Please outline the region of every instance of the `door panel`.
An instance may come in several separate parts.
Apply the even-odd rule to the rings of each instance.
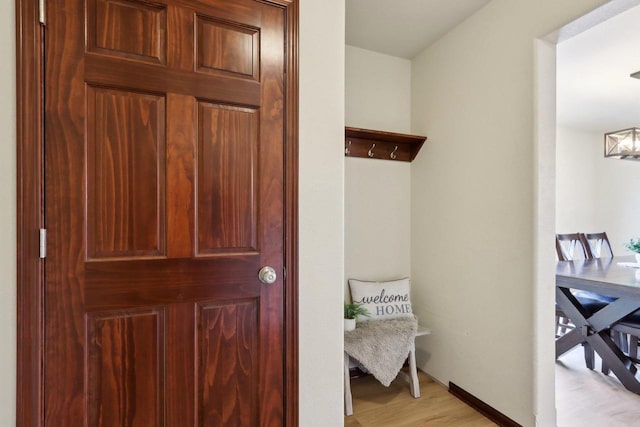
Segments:
[[[256,185],[255,180],[258,137],[258,111],[254,109],[242,108],[199,102],[198,109],[198,210],[198,255],[231,252],[257,252],[257,226]]]
[[[252,356],[257,352],[258,303],[257,298],[249,301],[230,302],[224,305],[203,304],[199,306],[198,354],[199,358],[198,373],[199,424],[208,426],[227,425],[230,420],[239,420],[239,425],[256,425],[257,421],[256,413],[258,372],[257,360]],[[227,399],[218,399],[219,395],[225,395]]]
[[[86,168],[87,184],[87,259],[118,257],[157,256],[165,255],[165,232],[164,207],[165,185],[165,98],[162,96],[87,86],[87,130],[86,140],[87,160]]]
[[[107,55],[120,56],[155,63],[164,64],[166,56],[166,5],[154,5],[132,0],[111,1],[107,0],[88,0],[87,5],[87,50]]]
[[[49,234],[45,292],[45,420],[51,426],[227,426],[282,425],[284,390],[283,287],[284,167],[284,17],[283,8],[251,0],[157,0],[51,0],[48,6],[46,57],[46,217]],[[256,274],[264,264],[276,269],[280,278],[272,285],[261,285]]]
[[[165,352],[164,313],[162,309],[91,314],[87,315],[87,386],[87,402],[88,426],[105,426],[126,425],[137,426],[164,425],[164,412],[163,408],[165,397],[164,356]]]
[[[197,70],[204,72],[226,72],[241,77],[258,79],[259,65],[259,30],[254,28],[246,28],[239,26],[232,26],[206,16],[198,16],[196,20],[197,44],[196,51],[197,61]]]

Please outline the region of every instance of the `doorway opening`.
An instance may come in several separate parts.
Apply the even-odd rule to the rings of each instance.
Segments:
[[[556,95],[561,93],[559,85],[564,83],[561,78],[556,79],[559,71],[558,52],[599,25],[624,13],[640,3],[636,1],[612,1],[541,39],[536,40],[536,53],[535,158],[536,169],[535,182],[536,207],[535,252],[535,330],[535,409],[539,425],[553,424],[557,417],[558,425],[564,425],[565,409],[561,403],[556,404],[555,371],[556,365],[547,362],[555,359],[555,344],[552,335],[554,314],[552,310],[555,294],[554,286],[548,285],[555,283],[553,241],[555,233],[582,232],[592,232],[597,230],[566,230],[557,228],[568,222],[564,219],[576,215],[566,211],[562,203],[557,202],[556,195],[565,178],[564,174],[556,172],[566,157],[557,151],[559,141],[564,142],[567,133],[562,127],[562,123],[566,123],[566,111],[556,105]],[[573,75],[574,82],[580,82],[581,75]],[[583,110],[591,109],[589,103],[583,102]],[[600,229],[602,222],[597,222],[593,226]],[[628,74],[619,76],[622,80],[628,78]],[[583,221],[580,226],[590,227]],[[565,396],[558,392],[558,397]],[[557,408],[557,413],[550,408]],[[602,155],[600,149],[599,160]]]

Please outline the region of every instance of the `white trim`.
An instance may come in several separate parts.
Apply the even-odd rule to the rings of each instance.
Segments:
[[[555,232],[555,216],[556,94],[556,45],[601,23],[612,17],[640,4],[640,0],[612,0],[546,36],[534,40],[534,203],[535,215],[533,236],[534,244],[534,276],[533,313],[534,335],[533,382],[534,414],[536,426],[556,426],[555,392],[555,364],[554,319],[555,292],[553,284],[555,280],[553,251],[548,249],[553,247],[553,236]]]
[[[533,239],[534,243],[534,311],[533,399],[534,417],[538,426],[549,426],[556,425],[555,390],[555,371],[554,312],[555,290],[553,285],[555,278],[553,267],[554,256],[552,251],[555,226],[555,140],[556,118],[556,45],[537,38],[534,47],[534,63],[535,71],[534,94],[534,208],[535,214]]]

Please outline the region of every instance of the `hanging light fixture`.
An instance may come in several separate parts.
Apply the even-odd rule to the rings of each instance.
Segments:
[[[621,159],[640,160],[640,128],[636,127],[630,128],[604,134],[605,143],[605,157],[616,157]],[[629,75],[631,78],[640,79],[640,70]]]
[[[605,133],[605,157],[616,157],[621,159],[640,160],[640,128],[636,127],[631,128],[608,133]]]

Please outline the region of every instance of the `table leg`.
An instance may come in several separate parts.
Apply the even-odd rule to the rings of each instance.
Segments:
[[[584,342],[586,343],[583,343],[585,362],[587,368],[591,370],[594,370],[595,366],[595,357],[594,350],[593,350],[588,342]]]
[[[626,357],[611,339],[608,330],[596,334],[590,335],[587,339],[596,352],[600,355],[604,364],[610,369],[627,389],[635,393],[640,394],[640,383],[635,377],[637,370],[633,362]]]
[[[578,344],[586,341],[600,356],[606,367],[611,370],[626,388],[635,393],[640,394],[640,383],[635,377],[637,369],[633,363],[616,345],[611,338],[608,325],[614,324],[621,318],[621,314],[633,307],[631,303],[624,301],[617,301],[614,306],[606,307],[591,317],[571,293],[569,288],[557,287],[556,292],[556,300],[561,309],[566,313],[575,325],[575,329],[556,340],[556,357],[560,356],[569,349]],[[594,320],[593,325],[590,320]]]
[[[581,343],[586,341],[586,337],[583,336],[577,328],[575,328],[568,332],[561,337],[556,340],[556,359],[560,357],[560,356]]]

